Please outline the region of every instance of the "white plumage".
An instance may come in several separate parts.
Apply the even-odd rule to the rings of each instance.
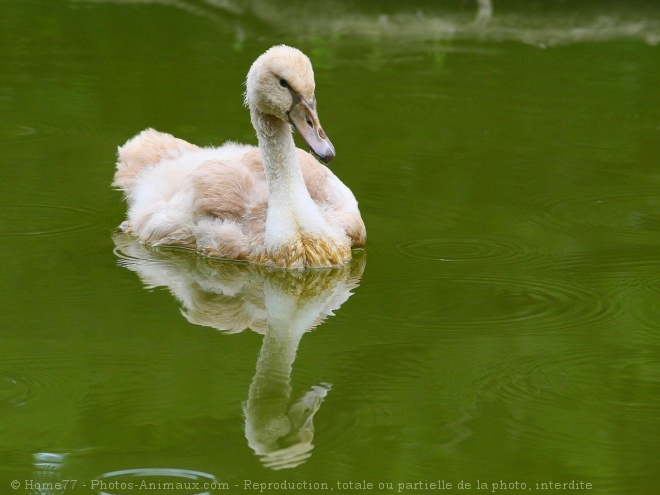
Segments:
[[[166,134],[148,128],[119,148],[117,168],[113,184],[123,190],[129,204],[128,217],[121,227],[147,244],[184,246],[213,257],[246,260],[256,263],[290,268],[331,266],[346,263],[351,257],[351,248],[364,246],[366,233],[354,195],[330,170],[308,153],[294,147],[291,125],[295,127],[308,145],[327,164],[334,156],[334,148],[321,127],[316,110],[313,70],[308,58],[299,50],[282,45],[271,48],[257,59],[248,73],[245,101],[258,137],[259,147],[229,142],[218,148],[201,148]]]

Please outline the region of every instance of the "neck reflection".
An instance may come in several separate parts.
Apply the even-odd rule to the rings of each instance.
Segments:
[[[121,265],[137,273],[146,287],[165,286],[182,303],[182,315],[191,323],[212,327],[227,333],[238,333],[248,328],[264,335],[254,374],[243,409],[245,418],[245,434],[249,446],[258,455],[265,466],[272,469],[293,468],[305,462],[312,455],[314,432],[313,419],[331,388],[330,383],[318,382],[301,394],[293,394],[291,378],[298,347],[304,334],[314,329],[335,312],[347,300],[358,285],[366,263],[364,253],[359,253],[350,264],[330,269],[285,271],[242,263],[205,259],[192,253],[150,248],[140,244],[128,235],[117,233],[114,238]]]

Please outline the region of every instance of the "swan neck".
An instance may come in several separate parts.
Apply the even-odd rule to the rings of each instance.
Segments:
[[[268,199],[263,245],[260,249],[259,255],[265,264],[289,267],[318,266],[331,266],[340,264],[350,259],[350,250],[345,239],[335,235],[318,204],[312,198],[305,182],[297,150],[293,141],[291,126],[285,121],[270,116],[258,115],[254,112],[253,122],[257,131],[267,181]]]
[[[276,117],[264,114],[256,110],[251,110],[252,121],[257,133],[260,148],[264,162],[264,167],[268,184],[270,201],[291,201],[291,196],[294,191],[298,193],[307,191],[304,182],[296,152],[296,148],[290,124]]]

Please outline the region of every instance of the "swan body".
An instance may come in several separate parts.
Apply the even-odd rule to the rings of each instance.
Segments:
[[[199,147],[167,134],[147,128],[118,149],[118,162],[113,184],[124,192],[129,206],[127,219],[120,227],[146,244],[182,246],[212,257],[242,260],[285,268],[324,267],[344,264],[351,259],[351,248],[364,246],[366,233],[354,195],[326,166],[320,163],[309,153],[295,147],[292,134],[292,124],[320,160],[328,163],[334,158],[335,150],[322,128],[317,115],[313,71],[309,59],[297,49],[281,45],[269,49],[254,62],[247,76],[245,99],[258,140],[259,147],[228,142],[219,147]]]

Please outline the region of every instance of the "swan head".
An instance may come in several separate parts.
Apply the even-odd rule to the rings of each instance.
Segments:
[[[335,156],[334,147],[322,128],[317,113],[314,75],[310,59],[299,50],[285,45],[278,45],[269,49],[254,62],[248,73],[246,82],[245,103],[251,110],[275,117],[294,126],[309,148],[325,163],[329,163]]]

